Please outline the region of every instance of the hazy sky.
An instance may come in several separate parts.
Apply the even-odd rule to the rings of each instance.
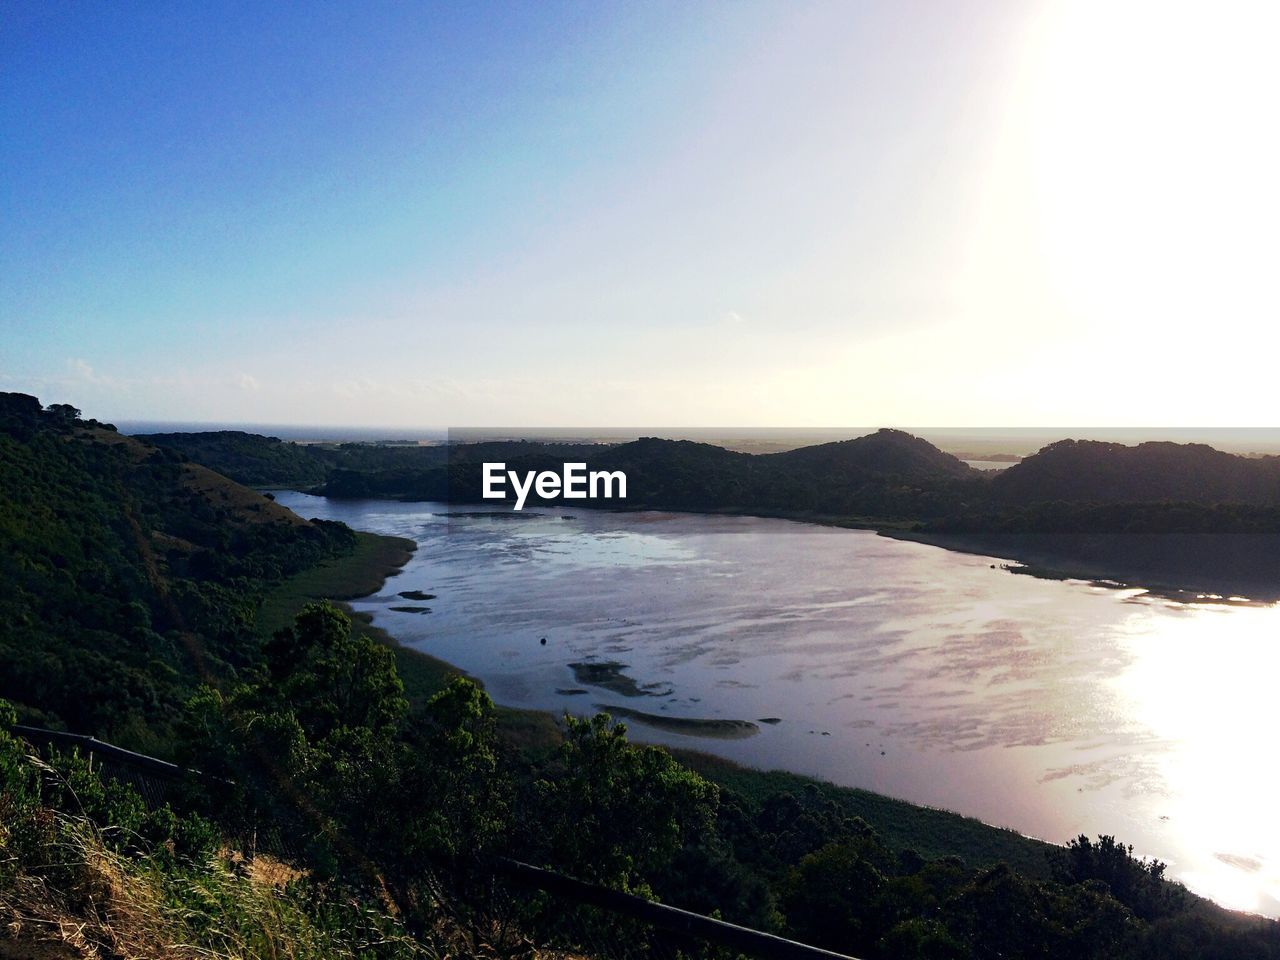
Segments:
[[[980,2],[448,4],[4,3],[0,15],[0,386],[77,404],[98,418],[404,425],[1274,425],[1280,322],[1280,124],[1280,6],[1273,3]]]

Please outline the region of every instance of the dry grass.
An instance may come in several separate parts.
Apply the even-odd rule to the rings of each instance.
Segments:
[[[182,467],[182,484],[214,505],[232,509],[240,521],[250,523],[284,523],[294,526],[305,526],[308,521],[256,491],[241,485],[203,466],[193,463],[185,463]]]
[[[189,870],[166,868],[145,859],[133,859],[109,850],[92,824],[59,814],[58,841],[48,848],[49,863],[43,870],[20,873],[0,890],[0,958],[100,958],[186,960],[213,960],[269,957],[275,960],[322,960],[360,957],[376,944],[396,946],[401,956],[433,958],[439,956],[386,923],[355,924],[335,933],[319,928],[304,909],[304,904],[285,888],[303,874],[275,861],[264,860],[249,870],[219,856],[203,868]]]
[[[306,872],[264,855],[249,861],[226,848],[201,868],[177,868],[112,852],[91,822],[44,810],[57,820],[56,841],[45,848],[47,864],[0,881],[0,960],[308,960],[357,960],[373,953],[398,960],[465,960],[570,960],[582,954],[538,949],[507,922],[462,916],[437,901],[436,920],[416,940],[387,917],[349,903],[340,921],[323,928],[313,917],[306,901],[318,894]]]
[[[189,462],[182,464],[182,483],[184,487],[201,496],[213,505],[232,509],[241,523],[286,523],[294,526],[305,525],[307,521],[254,490],[199,464]],[[135,463],[142,463],[155,453],[157,448],[136,438],[100,428],[85,428],[77,431],[73,436],[76,440],[122,448]]]

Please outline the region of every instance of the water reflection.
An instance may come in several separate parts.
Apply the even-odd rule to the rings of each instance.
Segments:
[[[1168,611],[1161,617],[1134,615],[1126,622],[1125,645],[1133,652],[1132,666],[1114,681],[1135,721],[1146,727],[1160,747],[1158,758],[1159,786],[1169,838],[1178,846],[1201,853],[1181,874],[1190,886],[1229,906],[1280,915],[1280,832],[1275,815],[1280,779],[1274,762],[1277,680],[1280,675],[1280,641],[1275,610],[1196,605]]]

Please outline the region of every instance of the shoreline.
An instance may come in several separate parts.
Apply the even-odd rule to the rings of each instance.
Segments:
[[[1168,556],[1163,564],[1158,555],[1176,544],[1184,548],[1181,557],[1197,546],[1196,557],[1211,556],[1215,547],[1220,555],[1224,545],[1240,546],[1245,541],[1225,538],[1248,536],[1236,534],[1121,534],[1099,535],[1069,534],[957,534],[885,529],[876,532],[888,538],[927,545],[961,554],[981,556],[1002,561],[1002,568],[1014,574],[1059,581],[1077,580],[1117,590],[1138,589],[1152,595],[1183,603],[1222,603],[1232,605],[1269,605],[1280,602],[1280,572],[1276,576],[1246,575],[1231,570],[1170,572]],[[1096,557],[1097,552],[1113,551],[1119,543],[1129,549],[1130,556],[1110,560]],[[1232,556],[1236,566],[1249,563],[1249,557]]]
[[[1080,580],[1115,589],[1138,589],[1179,603],[1236,602],[1232,597],[1263,605],[1280,603],[1280,537],[1272,537],[1273,557],[1261,550],[1245,553],[1224,550],[1272,535],[1258,534],[1131,534],[936,533],[914,529],[920,521],[906,518],[880,518],[783,511],[750,511],[734,509],[687,510],[644,504],[604,507],[575,503],[574,508],[610,513],[656,512],[709,517],[752,517],[843,529],[867,530],[885,537],[998,560],[1009,573],[1062,581]],[[473,501],[436,501],[389,497],[353,498],[398,503],[444,503],[453,508]],[[1080,556],[1082,543],[1104,556]],[[555,509],[560,503],[530,503],[531,508]],[[322,493],[298,489],[303,494],[325,497]],[[1116,548],[1121,543],[1132,555]]]
[[[421,706],[454,676],[467,676],[475,682],[481,682],[449,662],[403,644],[385,628],[373,624],[373,614],[354,610],[349,602],[379,593],[391,579],[399,575],[418,548],[414,540],[356,530],[357,547],[351,554],[325,562],[285,580],[268,593],[259,607],[257,629],[264,637],[289,624],[306,603],[328,600],[350,617],[354,631],[390,648],[395,655],[397,671],[411,706]],[[510,740],[527,749],[547,749],[559,741],[555,716],[549,713],[497,705],[500,725]]]

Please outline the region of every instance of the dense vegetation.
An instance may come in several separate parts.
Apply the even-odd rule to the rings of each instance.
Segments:
[[[299,960],[341,960],[371,957],[393,960],[443,956],[449,951],[409,936],[401,923],[352,897],[350,891],[313,883],[300,871],[264,856],[248,862],[224,850],[219,826],[189,810],[177,813],[168,805],[148,811],[135,790],[99,776],[80,755],[49,751],[42,758],[9,731],[15,714],[0,700],[0,956],[36,958],[140,957],[196,960],[289,957]]]
[[[1163,501],[1202,504],[1237,503],[1280,508],[1280,456],[1249,457],[1229,454],[1202,444],[1147,442],[1132,446],[1109,442],[1064,440],[1047,446],[1033,456],[997,475],[991,483],[998,500],[1022,504],[1041,501],[1062,501],[1096,503]]]
[[[201,677],[225,679],[255,662],[260,654],[253,619],[265,589],[288,574],[353,549],[354,535],[342,524],[303,521],[266,499],[170,452],[119,435],[111,427],[80,419],[74,408],[56,405],[45,411],[34,397],[0,393],[0,624],[0,696],[11,700],[26,720],[96,733],[136,747],[163,752],[179,707]]]
[[[139,440],[161,447],[176,449],[194,461],[211,467],[221,474],[239,483],[252,486],[298,485],[310,486],[322,483],[334,463],[326,448],[287,443],[277,438],[236,431],[210,431],[197,433],[163,433],[138,436]]]

